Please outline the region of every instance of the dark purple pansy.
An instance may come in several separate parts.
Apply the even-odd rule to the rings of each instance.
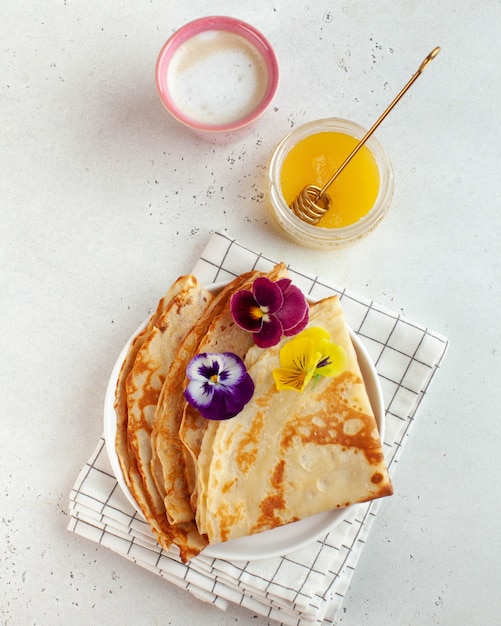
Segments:
[[[240,327],[254,334],[255,344],[262,348],[266,348],[276,345],[283,335],[292,336],[298,333],[305,328],[309,320],[309,308],[304,295],[289,279],[285,278],[274,282],[266,277],[260,277],[255,280],[252,286],[252,290],[241,290],[233,294],[230,301],[231,310],[235,323]]]
[[[215,420],[223,420],[231,418],[241,412],[254,393],[254,384],[246,369],[242,360],[236,355],[229,352],[223,353],[202,353],[194,357],[190,362],[186,371],[189,382],[184,393],[187,402],[198,410],[204,418]]]

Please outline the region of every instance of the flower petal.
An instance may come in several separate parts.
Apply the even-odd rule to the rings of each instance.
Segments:
[[[219,392],[215,392],[213,400],[209,406],[199,408],[200,412],[204,418],[214,420],[226,419],[227,412],[226,407],[224,400],[224,396]]]
[[[251,399],[254,392],[254,384],[251,377],[246,373],[244,378],[238,385],[230,387],[220,386],[214,387],[214,392],[213,399],[210,405],[205,407],[199,408],[200,413],[207,419],[218,420],[225,420],[234,417],[242,411],[245,405]]]
[[[260,311],[259,306],[252,292],[247,290],[241,290],[236,292],[231,296],[230,303],[230,307],[233,318],[236,324],[240,327],[250,332],[257,332],[261,329],[263,322],[262,316],[257,312]]]
[[[276,282],[278,287],[282,290],[283,296],[283,303],[277,314],[283,326],[284,331],[288,331],[296,326],[305,319],[309,309],[306,299],[304,295],[299,288],[292,284],[290,280],[283,279]],[[305,323],[300,329],[304,328],[308,321],[308,317]]]
[[[315,374],[316,375],[335,377],[342,373],[346,368],[346,363],[347,359],[345,350],[340,346],[326,340],[317,343],[317,347],[322,356],[316,367]]]
[[[304,338],[296,338],[284,344],[280,351],[280,363],[281,367],[303,371],[314,371],[321,354],[314,351],[314,342],[310,339],[306,337]]]
[[[330,341],[330,334],[326,329],[317,326],[313,326],[308,328],[301,332],[301,333],[297,338],[303,337],[307,337],[311,338],[314,342],[318,342],[325,339]]]
[[[247,374],[244,362],[234,353],[226,352],[217,355],[222,358],[223,366],[220,372],[218,382],[225,387],[231,387],[240,384]]]
[[[325,376],[332,377],[337,376],[346,369],[346,362],[347,358],[344,349],[340,346],[335,344],[330,341],[330,333],[325,329],[321,327],[309,327],[301,332],[295,339],[308,338],[312,340],[316,351],[320,352],[321,357],[316,367],[315,376]]]
[[[276,368],[272,373],[278,390],[291,389],[302,393],[312,378],[312,372],[309,373],[295,369],[285,368]]]
[[[284,336],[292,336],[296,335],[305,329],[309,322],[309,308],[307,308],[303,319],[299,321],[296,325],[289,329],[284,331]]]
[[[278,284],[265,277],[258,277],[253,284],[253,294],[259,306],[265,308],[267,313],[272,314],[280,310],[283,305],[284,298],[281,290]]]
[[[195,356],[188,365],[186,372],[187,377],[191,380],[205,381],[210,380],[212,376],[218,375],[224,366],[224,360],[220,354],[214,353],[202,353]]]
[[[214,395],[215,386],[206,381],[192,380],[188,384],[184,392],[184,396],[188,403],[200,410],[211,405]]]
[[[264,323],[260,331],[254,335],[254,340],[256,345],[261,348],[266,348],[271,347],[279,343],[283,333],[283,327],[276,315],[270,315],[268,321]]]
[[[249,374],[245,371],[245,375],[238,385],[231,387],[226,387],[218,390],[219,394],[224,398],[224,401],[227,411],[235,411],[240,412],[245,404],[249,402],[253,395],[254,391],[254,383]]]

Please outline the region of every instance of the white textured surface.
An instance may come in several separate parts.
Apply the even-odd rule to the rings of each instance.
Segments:
[[[424,624],[496,624],[501,610],[498,581],[501,546],[499,467],[500,418],[499,311],[500,156],[498,31],[501,5],[495,0],[344,2],[255,2],[247,8],[231,0],[210,2],[210,12],[233,15],[254,24],[271,40],[282,68],[281,86],[274,104],[249,138],[225,147],[201,143],[166,115],[156,96],[152,74],[157,53],[167,37],[183,23],[207,13],[206,2],[37,2],[30,5],[6,0],[0,6],[0,169],[1,384],[3,403],[0,424],[0,623],[10,626],[68,624],[268,624],[247,611],[230,607],[226,613],[199,601],[106,550],[67,532],[67,497],[76,475],[102,432],[102,404],[108,376],[120,347],[173,279],[191,267],[215,228],[224,228],[244,243],[336,281],[446,333],[451,342],[446,361],[423,404],[395,478],[396,494],[381,507],[344,604],[343,625]],[[381,226],[361,244],[332,254],[309,251],[286,241],[272,228],[263,196],[263,169],[274,145],[295,124],[330,115],[348,117],[368,127],[436,44],[443,50],[377,134],[395,165],[396,187],[392,210]]]

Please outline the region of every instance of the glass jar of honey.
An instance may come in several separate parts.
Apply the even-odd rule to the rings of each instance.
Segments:
[[[326,190],[331,200],[329,209],[317,224],[308,224],[292,212],[290,205],[306,185],[313,185],[322,188],[366,133],[364,128],[353,122],[337,118],[329,118],[314,121],[301,126],[289,133],[279,144],[272,155],[267,174],[267,190],[272,212],[279,227],[293,240],[308,247],[322,249],[334,249],[357,241],[372,230],[381,220],[388,210],[393,192],[393,173],[391,163],[380,143],[372,136]]]

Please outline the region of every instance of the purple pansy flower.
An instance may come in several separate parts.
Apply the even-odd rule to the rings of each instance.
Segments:
[[[309,308],[304,295],[297,287],[293,285],[290,279],[284,278],[274,282],[266,277],[260,277],[255,280],[252,286],[252,290],[241,290],[233,294],[230,301],[231,310],[235,323],[240,327],[254,334],[255,344],[262,348],[266,348],[276,345],[283,335],[288,336],[293,336],[305,328],[309,320]]]
[[[194,357],[188,365],[186,372],[189,382],[184,393],[187,402],[198,410],[204,418],[215,420],[223,420],[231,418],[240,413],[245,405],[251,398],[254,392],[254,384],[244,365],[243,361],[236,355],[230,352],[223,353],[201,353]]]

